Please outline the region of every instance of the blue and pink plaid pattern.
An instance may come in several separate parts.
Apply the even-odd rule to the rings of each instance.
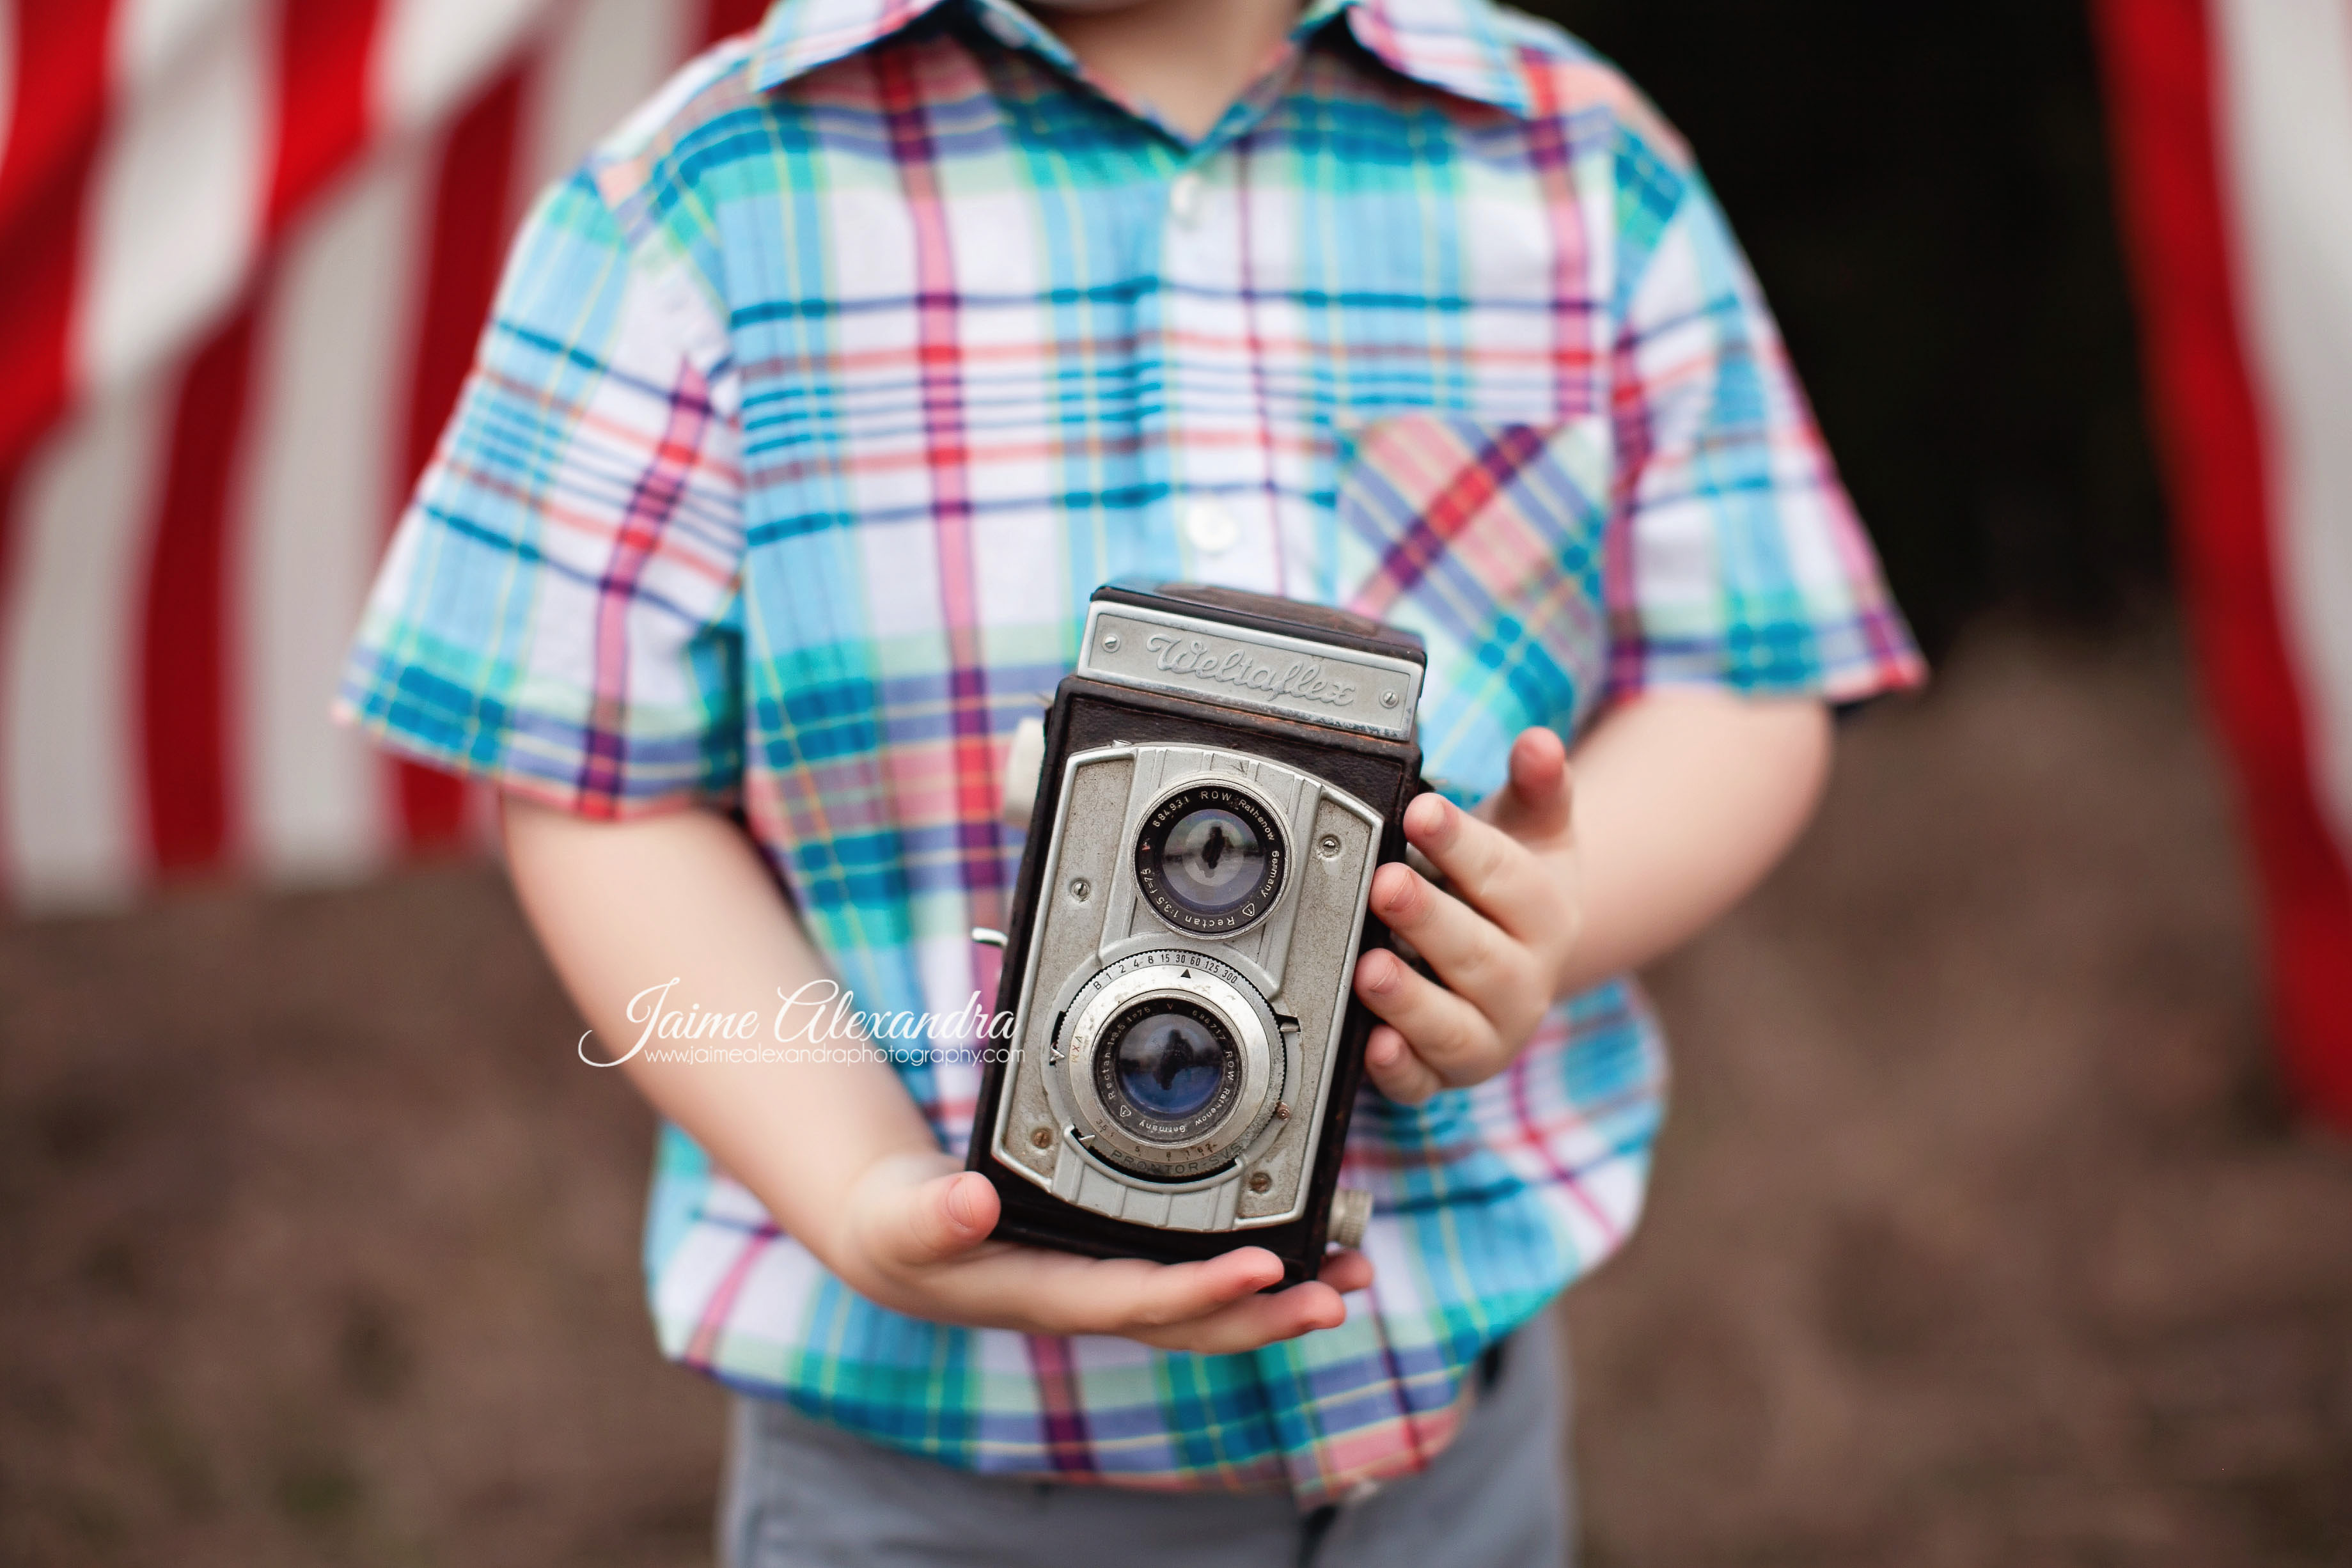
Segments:
[[[392,749],[595,816],[738,804],[862,1006],[955,1012],[997,977],[965,932],[1003,922],[1019,842],[993,822],[998,766],[1014,725],[1072,664],[1087,593],[1115,575],[1193,578],[1353,607],[1422,632],[1431,660],[1421,724],[1429,771],[1468,796],[1494,788],[1521,726],[1578,731],[1608,700],[1668,682],[1852,700],[1921,676],[1745,266],[1685,151],[1617,75],[1560,33],[1478,0],[1318,0],[1284,60],[1197,146],[1084,81],[1053,37],[1004,0],[784,0],[756,38],[706,56],[535,211],[460,411],[399,532],[352,653],[340,705]],[[1633,985],[1617,982],[1564,1005],[1511,1072],[1415,1109],[1367,1098],[1350,1137],[1349,1178],[1379,1199],[1367,1246],[1380,1274],[1341,1328],[1244,1356],[1169,1355],[1118,1340],[1033,1338],[913,1321],[855,1298],[674,1129],[664,1135],[646,1251],[656,1322],[668,1353],[866,1437],[976,1468],[1161,1487],[1286,1487],[1306,1505],[1421,1465],[1452,1433],[1475,1356],[1618,1246],[1639,1212],[1664,1085],[1660,1037]],[[967,1138],[977,1074],[950,1061],[903,1072],[947,1148]]]

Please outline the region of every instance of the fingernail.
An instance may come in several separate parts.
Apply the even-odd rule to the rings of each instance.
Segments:
[[[946,1207],[950,1219],[961,1227],[970,1230],[979,1228],[979,1220],[976,1212],[976,1195],[970,1191],[971,1184],[959,1177],[951,1183],[947,1194]]]

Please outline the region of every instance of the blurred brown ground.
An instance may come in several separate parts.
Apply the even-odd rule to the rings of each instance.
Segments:
[[[1587,1561],[1595,1564],[2311,1564],[2352,1563],[2352,1150],[2289,1127],[2269,1085],[2239,870],[2218,778],[2165,635],[2078,646],[1993,630],[1963,646],[1928,700],[1871,712],[1847,729],[1832,799],[1799,854],[1744,910],[1654,977],[1675,1039],[1679,1085],[1647,1223],[1623,1258],[1571,1295]],[[289,897],[191,890],[131,918],[0,927],[0,1563],[683,1563],[707,1561],[720,1397],[653,1354],[634,1263],[651,1125],[623,1083],[572,1059],[572,1022],[492,871],[432,868],[361,891]]]

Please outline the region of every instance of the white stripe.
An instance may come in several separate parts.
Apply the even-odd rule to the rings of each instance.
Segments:
[[[380,122],[404,130],[427,125],[456,107],[513,56],[530,27],[549,9],[548,0],[392,0],[390,12],[379,24],[378,41],[372,58],[372,98]]]
[[[183,69],[206,36],[228,21],[241,0],[127,0],[110,27],[108,39],[115,89],[125,101],[152,89],[168,73]]]
[[[2318,789],[2342,845],[2352,852],[2352,6],[2340,0],[2218,0],[2215,11],[2223,150],[2237,220],[2237,256],[2251,364],[2266,409],[2272,521],[2284,629],[2303,685]]]
[[[415,289],[416,232],[426,208],[418,148],[380,160],[289,237],[260,323],[247,490],[252,512],[236,536],[243,553],[234,566],[234,675],[242,701],[247,844],[257,869],[268,876],[308,879],[352,875],[384,860],[393,806],[382,797],[384,774],[363,741],[327,721],[326,710],[395,504],[403,407],[394,393],[404,382]]]
[[[94,179],[85,273],[76,314],[73,361],[82,385],[121,386],[153,367],[222,310],[242,285],[254,256],[274,131],[270,68],[273,6],[261,0],[206,0],[194,36],[178,32],[194,0],[133,0],[123,20],[125,34],[149,41],[124,48],[128,70],[157,72],[115,118]],[[146,49],[171,50],[159,65],[147,58]]]
[[[591,148],[657,89],[684,57],[689,46],[688,5],[647,4],[646,0],[573,0],[555,21],[541,64],[533,74],[520,163],[521,194],[526,198],[572,171]]]
[[[0,609],[0,804],[5,804],[5,858],[13,901],[22,906],[75,907],[110,901],[131,893],[143,875],[145,829],[142,820],[138,653],[142,646],[147,548],[177,376],[164,375],[106,401],[54,433],[28,469],[15,518],[16,552],[8,600]]]

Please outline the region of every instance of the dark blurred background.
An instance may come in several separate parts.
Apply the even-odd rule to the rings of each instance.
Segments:
[[[1550,0],[1529,7],[1562,23],[1622,66],[1689,139],[1754,263],[1850,488],[1873,531],[1899,597],[1933,657],[1986,612],[2018,612],[2074,627],[2105,626],[2153,607],[2166,583],[2166,521],[2145,428],[2130,304],[2123,282],[2093,44],[2082,6],[2061,0],[1876,5],[1843,0],[1772,5],[1727,0]]]
[[[1755,262],[1842,466],[1939,674],[1927,696],[1855,717],[1822,817],[1787,866],[1740,912],[1649,976],[1675,1042],[1676,1093],[1644,1228],[1570,1304],[1586,1562],[1595,1564],[2310,1565],[2352,1563],[2352,1158],[2284,1114],[2271,1072],[2237,838],[2177,631],[2088,36],[2076,5],[1566,0],[1544,7],[1622,65],[1690,138]],[[574,1025],[493,869],[453,859],[354,890],[295,894],[192,885],[128,916],[0,924],[0,1563],[684,1563],[706,1561],[721,1406],[715,1390],[657,1362],[640,1303],[634,1255],[652,1123],[623,1085],[571,1061]]]

